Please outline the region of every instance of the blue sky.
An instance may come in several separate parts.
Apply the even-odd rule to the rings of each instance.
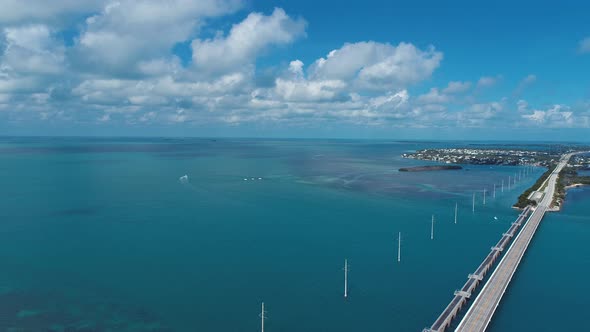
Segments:
[[[0,134],[11,135],[191,136],[286,137],[505,139],[533,140],[550,138],[557,140],[590,140],[590,5],[582,1],[496,1],[485,4],[468,1],[337,1],[147,0],[29,1],[0,0]]]

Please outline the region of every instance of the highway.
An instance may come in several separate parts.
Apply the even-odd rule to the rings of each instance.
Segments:
[[[468,279],[462,288],[454,293],[453,299],[433,324],[430,328],[424,329],[423,332],[443,332],[453,321],[463,306],[471,296],[478,286],[480,282],[486,275],[488,271],[493,265],[502,252],[506,247],[519,228],[530,213],[531,207],[527,206],[518,217],[511,225],[507,232],[502,235],[502,237],[496,245],[492,247],[490,252],[483,261],[474,273],[468,275]]]
[[[563,156],[554,170],[545,182],[547,185],[544,190],[545,195],[542,200],[534,210],[526,223],[520,232],[516,237],[485,285],[457,327],[456,332],[482,332],[486,330],[498,305],[508,286],[533,236],[545,213],[551,205],[555,191],[555,187],[559,173],[567,163],[574,153],[570,153]]]

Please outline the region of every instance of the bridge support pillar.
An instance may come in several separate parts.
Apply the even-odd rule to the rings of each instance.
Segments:
[[[476,274],[469,274],[468,277],[470,279],[474,279],[479,281],[483,280],[483,276]]]
[[[455,297],[456,296],[460,296],[466,298],[470,298],[471,294],[470,292],[460,291],[462,290],[458,290],[454,292]]]

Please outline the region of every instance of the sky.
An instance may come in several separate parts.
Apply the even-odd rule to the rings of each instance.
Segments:
[[[497,1],[482,3],[474,1],[350,1],[187,0],[0,0],[0,135],[145,136],[353,138],[540,140],[590,141],[590,1]]]

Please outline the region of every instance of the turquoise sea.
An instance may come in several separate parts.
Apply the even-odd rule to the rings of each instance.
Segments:
[[[466,166],[463,170],[419,173],[398,173],[397,168],[430,163],[400,158],[402,153],[428,147],[481,146],[481,142],[432,142],[327,140],[64,138],[1,138],[0,143],[0,331],[259,331],[261,301],[267,309],[266,331],[420,331],[431,324],[452,298],[453,291],[463,284],[518,214],[510,207],[520,193],[531,185],[544,170],[539,168],[509,191],[500,192],[499,183],[518,172],[518,167]],[[590,266],[590,251],[586,245],[590,230],[590,192],[585,189],[572,189],[563,211],[546,217],[502,304],[490,331],[567,331],[582,326],[585,300],[590,293],[585,276]],[[344,259],[349,259],[349,297],[344,300]],[[402,232],[401,262],[397,262],[397,232]],[[430,239],[431,216],[435,215],[434,241]],[[454,223],[454,203],[459,205],[458,224]],[[477,191],[475,214],[472,210],[472,194]],[[499,184],[495,199],[492,195],[494,182]],[[486,205],[483,201],[483,188],[487,188]]]

